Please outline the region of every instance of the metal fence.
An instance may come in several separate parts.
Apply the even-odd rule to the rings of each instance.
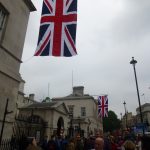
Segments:
[[[45,126],[46,128],[46,124],[41,121],[39,117],[33,115],[31,116],[24,116],[20,115],[16,117],[15,116],[15,120],[13,128],[13,134],[11,138],[9,139],[2,139],[0,143],[0,150],[25,150],[27,146],[28,142],[27,137],[34,137],[36,136],[36,132],[37,130],[40,131],[39,143],[42,138],[42,129],[43,131]]]
[[[11,150],[11,140],[9,139],[4,139],[6,140],[2,140],[0,147],[0,150]]]
[[[27,146],[27,138],[23,135],[20,137],[16,137],[18,138],[14,137],[10,138],[12,139],[3,139],[0,145],[0,150],[25,150]]]

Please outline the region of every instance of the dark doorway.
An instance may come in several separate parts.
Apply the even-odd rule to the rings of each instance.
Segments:
[[[64,121],[62,117],[59,117],[57,124],[57,134],[59,137],[62,133],[63,135],[64,129]]]

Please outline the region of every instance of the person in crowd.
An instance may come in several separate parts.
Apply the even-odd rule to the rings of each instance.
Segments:
[[[141,138],[142,144],[142,150],[150,150],[150,136],[145,136]]]
[[[56,136],[52,135],[50,140],[48,142],[47,146],[47,150],[56,150],[56,146],[55,137]]]
[[[120,150],[121,150],[121,148],[124,142],[124,140],[122,136],[119,136],[118,139],[118,145],[117,149]]]
[[[56,143],[56,150],[62,150],[62,136],[60,134],[58,137],[57,136],[55,141]]]
[[[105,136],[104,139],[104,150],[111,150],[111,142],[109,137],[107,136]]]
[[[64,136],[66,137],[62,136],[62,150],[66,150],[68,143],[68,137],[66,136]]]
[[[98,130],[95,135],[96,138],[100,137],[100,132]]]
[[[111,150],[117,150],[117,144],[116,144],[114,136],[112,136],[110,137],[111,145]]]
[[[28,139],[27,137],[28,145],[26,149],[27,150],[40,150],[40,147],[37,146],[37,143],[35,138],[33,137],[29,137]]]
[[[88,139],[86,138],[84,138],[83,145],[84,143],[84,148],[82,149],[87,150],[88,150]]]
[[[104,145],[104,141],[101,137],[97,137],[95,141],[95,150],[103,150]]]
[[[41,146],[43,150],[47,150],[48,142],[48,136],[45,136]]]
[[[137,150],[142,150],[142,144],[141,139],[141,135],[138,135],[136,141],[136,146]]]
[[[66,150],[75,150],[75,140],[76,139],[72,138],[69,140],[69,144],[68,142]]]
[[[86,145],[84,147],[86,146],[86,149],[84,150],[89,150],[94,149],[95,143],[95,137],[92,135],[90,135],[89,139],[88,137],[86,144],[85,142]]]
[[[96,138],[99,137],[103,138],[103,132],[104,131],[100,130],[96,132],[95,136]]]
[[[136,150],[136,145],[130,140],[126,140],[122,147],[122,150]]]
[[[77,135],[76,140],[75,146],[75,150],[83,150],[84,146],[81,140],[81,139],[80,135]]]

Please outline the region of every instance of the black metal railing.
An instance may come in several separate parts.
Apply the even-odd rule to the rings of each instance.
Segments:
[[[0,146],[0,150],[25,150],[27,146],[27,139],[23,134],[22,136],[18,138],[14,137],[13,137],[10,139],[3,139],[1,142]]]
[[[11,150],[11,139],[5,139],[1,141],[0,150]]]

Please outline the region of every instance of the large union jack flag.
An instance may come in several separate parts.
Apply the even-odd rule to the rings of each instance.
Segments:
[[[77,54],[75,43],[76,35],[77,14],[77,0],[44,0],[43,3],[42,14],[41,19],[41,23],[39,32],[38,45],[35,53],[34,56],[59,56],[70,57]]]
[[[98,115],[101,117],[108,117],[108,99],[107,95],[103,96],[99,96],[98,99]]]

